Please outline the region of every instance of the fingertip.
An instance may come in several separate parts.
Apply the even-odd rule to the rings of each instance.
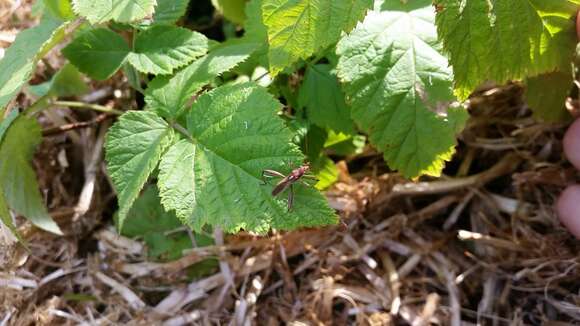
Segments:
[[[556,204],[556,208],[558,215],[559,219],[563,225],[567,228],[569,232],[573,234],[576,238],[580,239],[580,185],[573,185],[566,188],[561,194]]]
[[[580,169],[580,118],[570,125],[564,137],[563,142],[563,146],[565,154],[570,163],[574,165],[578,169]]]

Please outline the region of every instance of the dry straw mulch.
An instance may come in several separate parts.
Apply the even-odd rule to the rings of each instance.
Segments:
[[[18,245],[4,246],[0,257],[4,267],[0,272],[0,325],[49,325],[72,324],[95,325],[183,325],[187,324],[274,325],[282,324],[305,325],[471,325],[564,325],[580,323],[580,291],[579,243],[560,226],[553,211],[552,202],[565,185],[579,181],[578,174],[563,158],[561,140],[566,126],[535,123],[524,103],[521,85],[483,88],[468,101],[472,117],[461,136],[458,152],[446,170],[446,177],[410,182],[386,170],[379,154],[369,148],[362,154],[337,163],[341,169],[340,181],[326,193],[332,206],[340,212],[342,224],[328,228],[278,232],[260,238],[249,234],[225,235],[214,231],[216,246],[193,248],[177,261],[162,263],[148,261],[143,243],[122,237],[114,231],[110,218],[115,201],[102,162],[102,140],[110,120],[96,114],[59,109],[41,117],[46,136],[34,162],[51,213],[67,233],[61,238],[38,231],[19,219],[20,227],[30,247],[30,253]],[[98,85],[86,101],[123,107],[122,101],[132,99],[123,86],[121,79]],[[189,267],[210,257],[220,262],[214,272],[193,279],[186,274]],[[3,15],[0,36],[12,33]],[[38,78],[51,69],[49,60],[40,65]],[[0,4],[20,15],[14,1]],[[70,131],[54,129],[64,124],[72,127]],[[11,39],[0,38],[4,48]],[[27,96],[19,99],[26,106]],[[349,173],[348,166],[359,169]]]

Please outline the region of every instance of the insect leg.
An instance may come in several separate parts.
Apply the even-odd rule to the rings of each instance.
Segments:
[[[289,188],[288,201],[288,212],[290,212],[292,208],[294,196],[294,189],[292,183]]]
[[[273,170],[266,169],[262,171],[262,179],[263,183],[262,184],[264,185],[268,183],[266,179],[266,177],[270,178],[275,177],[279,177],[284,178],[285,176],[281,173],[277,171]]]

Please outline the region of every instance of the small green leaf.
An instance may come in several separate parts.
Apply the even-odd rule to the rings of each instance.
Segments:
[[[34,151],[41,140],[41,130],[39,124],[34,120],[21,115],[9,126],[0,145],[0,157],[10,159],[4,159],[0,160],[0,183],[6,202],[10,208],[27,218],[34,224],[40,228],[56,234],[62,235],[62,231],[48,213],[42,199],[37,181],[36,176],[30,162]]]
[[[145,100],[148,106],[147,110],[152,110],[157,112],[162,116],[175,118],[181,115],[185,109],[186,104],[194,94],[222,73],[231,69],[249,57],[256,47],[255,43],[240,41],[233,41],[224,43],[215,47],[205,56],[195,61],[191,64],[171,77],[165,76],[158,76],[150,83],[146,91],[146,95]]]
[[[27,83],[31,76],[36,62],[44,51],[48,49],[52,39],[59,39],[61,29],[64,28],[62,22],[50,19],[43,19],[40,25],[24,31],[18,34],[14,42],[6,51],[5,55],[0,61],[0,108],[2,108],[17,94],[21,87]]]
[[[271,229],[292,229],[304,226],[319,226],[336,222],[336,216],[322,195],[314,189],[300,184],[295,185],[294,207],[288,212],[286,199],[271,196],[272,186],[261,185],[261,176],[263,169],[279,169],[284,173],[290,172],[287,163],[301,164],[303,157],[297,147],[290,143],[292,135],[277,115],[281,105],[264,89],[252,84],[235,84],[220,87],[199,97],[187,115],[188,129],[194,142],[183,140],[172,146],[160,164],[159,187],[163,205],[168,210],[175,210],[178,218],[195,230],[199,230],[206,224],[217,226],[228,232],[235,232],[241,229],[262,233]]]
[[[334,155],[345,156],[353,155],[362,153],[366,142],[366,138],[362,135],[348,135],[341,133],[336,133],[331,130],[328,134],[324,147],[327,151]]]
[[[188,6],[189,0],[157,0],[157,4],[153,18],[155,24],[173,24],[179,20],[185,13]]]
[[[143,19],[153,13],[156,0],[73,0],[73,9],[78,15],[86,18],[91,24],[99,24],[107,22],[111,20],[122,23],[128,23]]]
[[[212,0],[212,4],[218,11],[222,13],[225,18],[237,24],[242,24],[245,19],[245,15],[244,11],[246,2],[246,0]]]
[[[500,83],[515,79],[522,79],[526,77],[557,70],[568,71],[577,41],[575,31],[575,17],[578,10],[578,0],[525,0],[493,1],[471,0],[464,1],[450,0],[435,0],[438,7],[437,22],[438,31],[446,50],[450,56],[450,63],[455,73],[455,93],[464,100],[475,88],[485,81],[490,80]],[[513,18],[517,13],[517,19]]]
[[[171,74],[173,70],[189,63],[196,58],[205,54],[208,48],[208,41],[206,37],[199,33],[181,27],[162,25],[154,26],[138,34],[135,43],[135,48],[128,56],[128,61],[138,70],[144,73],[159,74]]]
[[[123,63],[130,50],[128,45],[122,37],[116,33],[106,28],[98,28],[85,31],[79,35],[68,45],[62,51],[63,55],[82,72],[95,79],[100,80],[105,80],[114,74]]]
[[[72,9],[70,0],[43,0],[44,4],[50,11],[54,15],[64,21],[68,21],[74,19],[75,15]]]
[[[346,0],[342,1],[326,0],[262,0],[262,7],[263,22],[267,27],[268,35],[270,72],[274,75],[299,60],[308,58],[318,51],[332,45],[339,39],[341,32],[348,31],[353,28],[357,21],[363,17],[367,9],[372,8],[373,0]]]
[[[370,12],[364,21],[355,28],[351,34],[341,40],[337,47],[339,62],[337,68],[339,77],[344,83],[344,88],[352,105],[352,116],[361,129],[367,132],[371,141],[379,150],[384,151],[384,158],[391,168],[400,170],[405,177],[414,177],[424,174],[439,176],[444,166],[444,161],[450,160],[454,151],[456,128],[467,116],[465,110],[444,112],[454,98],[452,92],[452,75],[447,60],[439,51],[436,30],[433,23],[435,14],[430,1],[425,0],[422,8],[409,11]]]
[[[107,169],[117,191],[119,206],[119,217],[118,228],[121,230],[128,212],[151,173],[156,167],[161,156],[174,140],[174,133],[165,121],[152,112],[136,111],[129,111],[120,117],[108,132],[105,146],[106,150]]]
[[[304,80],[299,90],[298,105],[307,109],[307,116],[310,121],[318,126],[344,132],[349,134],[354,133],[354,125],[350,115],[350,111],[344,100],[345,96],[342,91],[335,75],[332,71],[331,66],[326,64],[320,64],[309,66],[306,71]]]
[[[573,83],[573,77],[571,72],[566,73],[562,72],[553,72],[529,78],[526,81],[526,91],[525,96],[529,106],[533,111],[535,117],[548,122],[560,122],[570,118],[570,115],[565,108],[565,102],[566,98],[569,93]]]
[[[173,212],[166,212],[161,205],[157,187],[149,185],[135,201],[128,213],[121,233],[126,236],[133,237],[143,237],[149,249],[149,256],[156,258],[165,258],[169,260],[176,259],[182,256],[181,254],[182,250],[191,248],[192,244],[188,234],[184,232],[176,232],[166,235],[166,233],[173,231],[182,225]]]
[[[333,161],[325,155],[321,155],[317,161],[313,165],[313,170],[316,174],[318,181],[315,185],[316,189],[323,190],[329,187],[337,181],[339,173],[338,169]]]
[[[51,90],[58,96],[64,97],[81,95],[87,93],[89,89],[88,85],[84,82],[81,75],[75,66],[71,64],[65,64],[54,76],[52,80],[51,86]]]

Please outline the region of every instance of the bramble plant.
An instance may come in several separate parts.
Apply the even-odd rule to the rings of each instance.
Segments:
[[[264,233],[272,228],[284,230],[333,224],[338,218],[319,191],[333,183],[339,173],[325,151],[334,146],[342,156],[359,152],[366,136],[371,145],[383,153],[386,165],[411,179],[422,175],[439,176],[454,152],[457,137],[469,115],[461,104],[481,82],[521,80],[527,85],[528,102],[538,117],[552,122],[566,118],[563,102],[572,84],[575,41],[574,19],[580,0],[416,0],[412,1],[332,0],[212,0],[214,5],[225,17],[245,30],[240,38],[232,33],[221,43],[178,24],[188,9],[195,12],[197,3],[186,0],[49,0],[39,3],[44,15],[38,26],[21,32],[0,62],[0,214],[4,223],[14,229],[9,208],[49,232],[61,232],[44,207],[30,159],[41,138],[40,128],[34,116],[55,104],[59,97],[77,95],[85,90],[80,73],[96,80],[107,80],[122,71],[132,87],[144,96],[144,108],[108,108],[86,103],[85,107],[121,115],[108,132],[105,145],[107,169],[118,196],[118,228],[130,221],[129,213],[146,184],[154,181],[158,190],[146,192],[147,199],[159,197],[162,207],[194,230],[201,231],[206,225],[232,232],[243,230]],[[320,180],[315,188],[296,183],[291,211],[284,196],[272,196],[272,185],[260,185],[263,170],[276,170],[285,175],[308,160]],[[59,43],[69,42],[60,52],[69,61],[44,88],[27,86],[37,62]],[[23,86],[40,94],[36,103],[19,113],[12,101]],[[551,89],[548,95],[542,96],[547,83]]]

